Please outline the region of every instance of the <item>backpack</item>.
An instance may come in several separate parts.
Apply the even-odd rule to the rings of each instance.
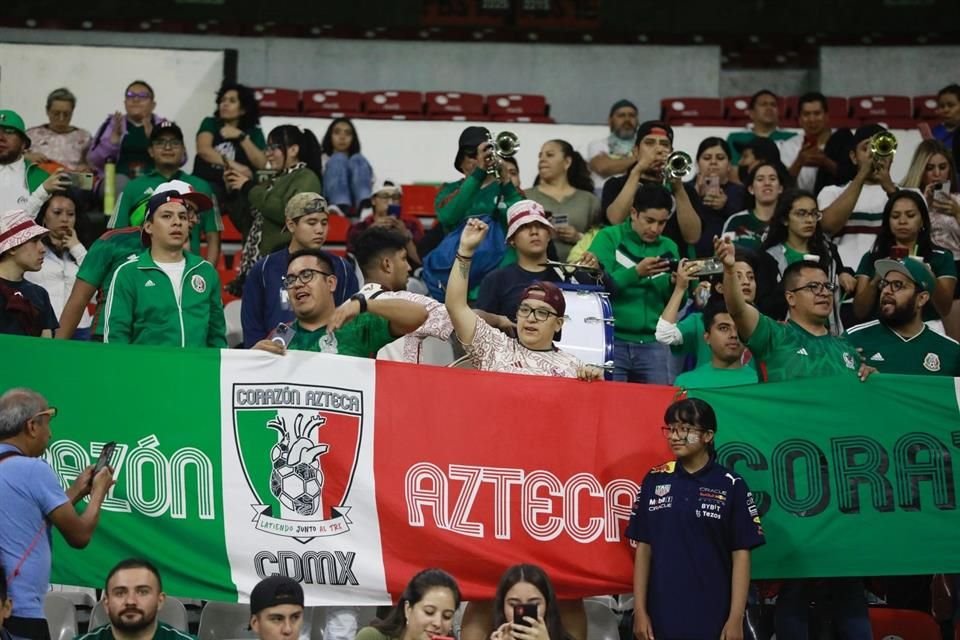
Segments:
[[[444,302],[446,285],[455,260],[461,234],[469,218],[461,222],[456,228],[446,235],[439,245],[430,252],[423,260],[422,280],[427,286],[430,296],[440,302]],[[499,267],[506,250],[506,238],[504,229],[494,216],[486,215],[478,217],[489,226],[488,233],[474,253],[469,274],[468,287],[471,290],[478,285],[487,274]]]

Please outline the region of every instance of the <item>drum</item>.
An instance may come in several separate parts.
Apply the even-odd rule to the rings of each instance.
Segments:
[[[598,287],[563,284],[558,286],[562,288],[566,306],[566,312],[560,340],[555,343],[558,348],[577,357],[585,363],[604,367],[608,374],[613,368],[614,324],[612,308],[608,294]]]

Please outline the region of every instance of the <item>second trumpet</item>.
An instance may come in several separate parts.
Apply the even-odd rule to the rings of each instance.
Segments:
[[[514,132],[504,131],[494,136],[489,133],[487,141],[493,148],[493,162],[486,168],[487,174],[494,174],[498,173],[503,159],[514,157],[520,145],[518,136]]]

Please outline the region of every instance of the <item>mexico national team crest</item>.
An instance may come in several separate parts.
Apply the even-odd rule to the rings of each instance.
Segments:
[[[256,529],[306,543],[314,538],[340,535],[350,530],[349,495],[358,459],[362,433],[362,391],[320,386],[273,384],[236,384],[233,393],[233,419],[237,450],[251,494]]]
[[[191,285],[195,292],[202,294],[206,289],[206,282],[202,276],[198,274],[194,274],[191,278]]]
[[[923,367],[929,371],[934,372],[939,372],[941,368],[941,363],[938,354],[930,352],[925,355],[923,362]]]

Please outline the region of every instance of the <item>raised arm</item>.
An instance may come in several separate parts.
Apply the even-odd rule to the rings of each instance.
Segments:
[[[488,225],[479,219],[475,218],[468,220],[461,234],[460,242],[455,260],[448,279],[445,297],[445,305],[458,338],[464,344],[472,344],[478,317],[469,306],[467,300],[469,275],[472,260],[474,253],[488,232]]]
[[[683,343],[683,337],[677,326],[680,309],[685,299],[690,282],[690,274],[696,271],[696,266],[688,264],[686,259],[681,259],[674,277],[675,285],[672,293],[658,321],[655,333],[656,340],[662,344],[673,345]]]
[[[752,336],[758,324],[760,317],[758,310],[746,302],[736,276],[735,269],[735,251],[734,246],[728,238],[714,238],[715,255],[720,259],[724,267],[723,283],[724,287],[723,293],[726,306],[735,323],[741,339],[745,342]]]
[[[863,163],[859,168],[857,174],[834,202],[825,207],[821,207],[822,219],[821,224],[824,231],[829,234],[835,234],[842,229],[851,215],[865,183],[872,170],[871,164]]]
[[[676,211],[677,221],[683,240],[688,244],[692,245],[698,243],[700,239],[702,231],[702,225],[701,220],[681,180],[678,178],[671,181],[672,189],[676,204]]]

